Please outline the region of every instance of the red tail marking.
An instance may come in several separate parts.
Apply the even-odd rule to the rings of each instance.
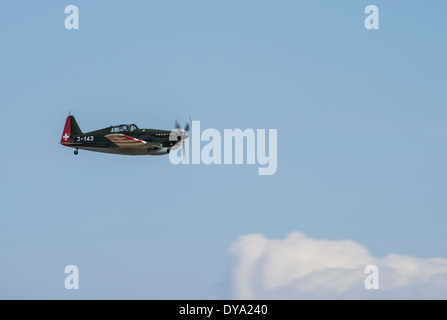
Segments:
[[[69,115],[66,120],[66,121],[61,139],[60,143],[64,145],[69,145],[69,143],[71,135],[70,129],[71,125],[70,124],[71,120],[70,115]]]

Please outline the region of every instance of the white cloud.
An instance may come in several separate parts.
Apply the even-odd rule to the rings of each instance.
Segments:
[[[351,240],[332,240],[311,238],[299,232],[290,233],[285,239],[269,239],[259,233],[241,236],[232,246],[230,251],[235,259],[235,266],[232,272],[232,280],[233,297],[237,299],[447,299],[447,258],[420,258],[396,254],[390,254],[382,258],[374,258],[365,247]],[[379,290],[366,290],[364,283],[367,276],[364,272],[367,265],[377,265],[379,272]]]

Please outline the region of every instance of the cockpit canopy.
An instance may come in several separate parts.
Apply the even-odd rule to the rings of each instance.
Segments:
[[[124,125],[112,126],[111,128],[111,132],[113,133],[117,133],[127,131],[131,131],[136,130],[139,128],[134,124],[126,124]]]

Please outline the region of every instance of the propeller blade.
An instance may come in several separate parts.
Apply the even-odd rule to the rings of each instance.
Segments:
[[[186,160],[185,148],[185,144],[184,142],[180,143],[182,144],[182,152],[183,162],[187,161]]]
[[[190,117],[185,125],[184,130],[188,132],[189,132],[189,131],[191,127],[191,120]]]
[[[181,129],[181,127],[177,120],[175,120],[175,128],[177,129]]]

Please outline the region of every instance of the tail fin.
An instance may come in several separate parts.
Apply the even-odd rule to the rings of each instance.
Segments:
[[[82,132],[74,117],[75,116],[69,115],[66,120],[63,132],[60,143],[64,145],[69,145],[72,135],[77,134],[82,134]]]

